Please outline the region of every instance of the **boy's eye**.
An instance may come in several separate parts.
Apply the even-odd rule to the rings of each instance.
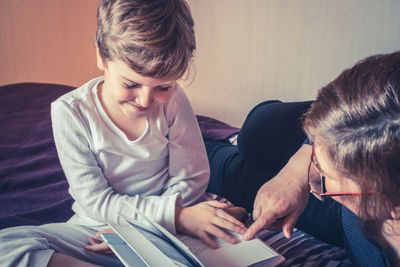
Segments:
[[[159,88],[158,86],[159,90],[164,91],[168,91],[171,87],[172,86],[164,87],[159,86]]]
[[[138,87],[138,84],[131,84],[123,83],[126,88],[129,89],[133,89]]]

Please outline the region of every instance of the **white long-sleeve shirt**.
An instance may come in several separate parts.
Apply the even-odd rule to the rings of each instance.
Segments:
[[[64,95],[52,103],[51,108],[52,123],[54,138],[61,165],[69,183],[69,191],[74,200],[72,208],[75,213],[70,222],[91,226],[98,226],[109,222],[120,223],[119,213],[133,219],[140,220],[133,210],[138,209],[147,216],[155,220],[171,232],[175,234],[175,205],[192,205],[205,191],[209,178],[209,166],[199,127],[190,104],[183,90],[179,87],[174,91],[168,103],[152,106],[148,112],[146,130],[137,140],[131,141],[109,118],[100,103],[97,92],[98,85],[105,78],[99,77]]]

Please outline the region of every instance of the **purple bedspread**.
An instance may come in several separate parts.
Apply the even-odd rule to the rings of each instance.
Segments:
[[[54,84],[28,83],[0,86],[0,225],[0,229],[12,226],[25,225],[38,225],[51,222],[62,222],[68,220],[73,214],[71,209],[72,199],[68,192],[68,184],[60,165],[54,143],[51,125],[50,112],[50,103],[60,96],[73,89],[73,87]],[[205,116],[197,116],[202,133],[208,138],[217,139],[223,139],[235,133],[239,129]]]
[[[200,115],[196,115],[199,124],[203,137],[206,137],[210,139],[219,140],[226,139],[239,132],[240,129],[227,124],[221,121],[208,117]]]
[[[25,83],[21,84],[9,85],[0,87],[0,204],[0,229],[12,226],[23,225],[37,225],[48,222],[57,222],[66,221],[73,214],[71,209],[72,199],[68,192],[68,185],[58,160],[53,138],[50,117],[50,103],[61,95],[73,89],[73,87],[51,84]]]

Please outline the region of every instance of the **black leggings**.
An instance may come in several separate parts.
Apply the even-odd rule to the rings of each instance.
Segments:
[[[218,140],[204,139],[211,170],[210,182],[207,191],[217,194],[226,198],[236,205],[244,207],[251,213],[255,197],[260,187],[266,182],[277,174],[288,161],[293,154],[300,148],[306,138],[301,126],[301,116],[309,107],[312,101],[284,103],[275,100],[262,102],[250,111],[238,135],[238,146],[233,146],[226,140]],[[309,203],[306,209],[300,217],[296,226],[300,229],[311,234],[320,239],[338,245],[342,245],[342,235],[337,232],[342,232],[341,219],[341,205],[333,201],[329,200],[322,203],[311,196]],[[315,220],[320,216],[321,220]]]

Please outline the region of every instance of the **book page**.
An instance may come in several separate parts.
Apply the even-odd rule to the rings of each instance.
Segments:
[[[268,247],[267,245],[257,238],[247,241],[242,240],[240,235],[234,233],[230,233],[242,242],[235,244],[231,244],[220,239],[216,239],[220,247],[216,249],[211,248],[201,240],[187,235],[178,235],[178,239],[183,242],[202,263],[207,267],[229,266],[236,267],[250,266],[251,265],[263,263],[264,267],[268,261],[268,266],[274,266],[284,261],[284,258],[273,250]]]
[[[201,240],[187,235],[182,235],[178,234],[177,238],[183,242],[192,252],[195,256],[197,256],[201,254],[205,251],[210,249],[210,247]]]

